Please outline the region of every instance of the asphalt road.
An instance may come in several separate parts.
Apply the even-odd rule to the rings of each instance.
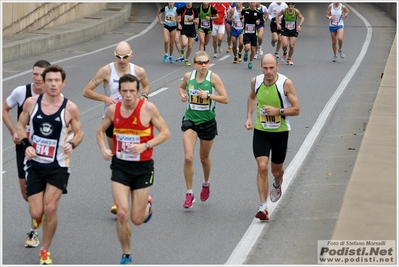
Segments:
[[[261,73],[259,60],[254,60],[254,69],[249,70],[245,63],[233,64],[231,53],[213,60],[211,69],[222,77],[230,99],[229,105],[218,104],[216,109],[219,133],[212,149],[211,198],[206,202],[195,201],[193,209],[186,210],[182,207],[185,197],[185,185],[183,175],[183,153],[180,124],[186,105],[179,100],[178,88],[184,73],[193,69],[180,64],[162,63],[163,51],[162,27],[156,22],[156,4],[139,11],[145,14],[146,19],[129,23],[93,41],[50,53],[3,64],[3,101],[16,86],[29,82],[31,65],[38,59],[45,59],[63,66],[67,74],[67,85],[62,93],[79,106],[85,135],[84,142],[73,152],[68,194],[61,198],[59,209],[59,225],[50,249],[56,264],[116,264],[120,261],[121,251],[115,228],[115,216],[109,212],[112,202],[109,163],[103,160],[95,140],[95,132],[101,121],[102,103],[83,98],[81,91],[100,67],[114,60],[113,51],[116,43],[127,39],[135,53],[132,62],[146,69],[153,94],[149,99],[156,104],[171,131],[171,139],[154,150],[155,180],[151,190],[154,200],[154,216],[149,224],[133,228],[132,251],[134,264],[240,264],[233,260],[237,253],[245,253],[244,264],[316,264],[316,240],[328,239],[332,234],[345,191],[379,85],[380,79],[396,30],[394,20],[371,4],[350,4],[351,11],[357,10],[363,18],[352,12],[346,20],[344,51],[347,57],[332,64],[331,43],[326,20],[324,16],[328,4],[307,4],[299,3],[295,6],[302,12],[306,20],[297,41],[292,66],[281,64],[279,71],[294,81],[301,107],[301,116],[291,118],[292,128],[290,135],[286,168],[295,159],[300,159],[298,170],[285,179],[289,185],[278,205],[274,207],[268,223],[262,224],[253,220],[259,204],[256,183],[256,164],[251,150],[252,132],[245,131],[246,103],[251,78]],[[21,197],[17,179],[14,148],[11,138],[3,123],[2,188],[3,264],[37,264],[39,248],[26,250],[23,246],[29,224],[28,204]],[[202,178],[197,146],[195,165],[194,194],[199,197]],[[259,238],[252,243],[242,239],[248,229],[259,229]],[[272,52],[269,30],[266,26],[263,47],[264,52]],[[319,117],[330,102],[340,87],[342,91],[325,117]],[[301,148],[315,128],[320,127],[305,154]],[[240,246],[243,242],[250,249],[247,255]],[[353,71],[350,80],[345,78]],[[195,42],[194,51],[199,48]],[[212,52],[208,44],[207,51]]]

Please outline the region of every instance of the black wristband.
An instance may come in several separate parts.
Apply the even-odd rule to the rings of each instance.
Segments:
[[[73,150],[74,148],[75,150],[75,144],[71,141],[66,142],[70,144],[71,144]]]
[[[25,138],[21,140],[21,144],[23,148],[24,153],[26,149],[26,148],[30,146],[32,146],[32,145],[29,140],[28,138]]]
[[[147,100],[148,98],[148,93],[146,92],[144,92],[140,95],[146,98]]]

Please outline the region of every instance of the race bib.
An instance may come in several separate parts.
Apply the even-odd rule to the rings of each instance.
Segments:
[[[190,89],[189,92],[189,104],[191,109],[194,110],[200,111],[209,110],[209,101],[208,99],[199,97],[198,93],[199,91],[195,89]]]
[[[201,28],[208,29],[210,28],[210,21],[208,20],[204,20],[206,21],[201,20]]]
[[[285,24],[285,28],[289,30],[295,30],[295,22],[286,22]]]
[[[176,17],[173,16],[165,16],[165,20],[168,22],[174,22],[174,18]]]
[[[57,140],[40,137],[33,135],[32,137],[32,141],[33,141],[32,145],[35,149],[37,155],[38,156],[32,159],[33,160],[37,162],[46,164],[54,162],[56,152],[57,144]]]
[[[243,29],[243,23],[241,21],[237,21],[236,23],[236,20],[233,24],[233,26],[234,28],[239,30]]]
[[[185,15],[184,18],[184,24],[187,25],[193,25],[193,23],[192,19],[194,19],[194,16],[192,15]],[[191,22],[190,20],[191,18]]]
[[[256,28],[255,24],[246,24],[245,27],[245,33],[250,33],[248,34],[255,33]]]
[[[266,111],[264,109],[260,109],[260,120],[261,124],[264,129],[276,129],[280,127],[281,123],[281,119],[280,115],[267,115]]]
[[[119,159],[127,161],[139,161],[140,159],[140,154],[135,154],[131,153],[129,149],[131,145],[136,144],[140,144],[140,136],[136,136],[120,134],[116,134],[116,157]]]

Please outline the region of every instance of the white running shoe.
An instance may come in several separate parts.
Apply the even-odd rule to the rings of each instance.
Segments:
[[[262,46],[258,46],[258,52],[261,57],[263,54]]]
[[[338,50],[338,51],[342,60],[343,59],[345,58],[345,54],[343,54],[342,50]]]

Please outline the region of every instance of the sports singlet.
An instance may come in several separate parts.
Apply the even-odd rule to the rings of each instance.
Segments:
[[[290,14],[288,13],[288,9],[289,8],[285,9],[285,13],[283,16],[283,25],[282,30],[285,32],[296,32],[296,18],[297,20],[296,10],[294,7],[293,12],[294,13]]]
[[[153,125],[146,126],[142,125],[140,118],[142,107],[145,102],[143,99],[139,99],[136,108],[128,118],[124,118],[120,112],[122,103],[120,102],[116,104],[115,112],[113,120],[114,129],[113,133],[114,149],[113,154],[119,159],[127,161],[147,161],[151,160],[153,148],[146,150],[140,154],[132,154],[128,149],[130,145],[135,144],[145,143],[150,140],[154,137],[153,129]]]
[[[192,121],[196,125],[212,120],[216,116],[215,112],[215,108],[216,102],[210,99],[200,98],[198,94],[199,90],[205,91],[213,94],[215,90],[212,84],[211,79],[212,72],[209,69],[203,82],[198,83],[196,80],[196,69],[191,74],[190,79],[187,83],[186,88],[187,100],[187,104],[186,111],[184,117]]]
[[[173,19],[175,19],[176,13],[177,8],[175,7],[174,6],[171,10],[167,5],[165,8],[165,17],[164,24],[170,27],[173,27],[177,25],[177,22]]]
[[[111,67],[111,72],[109,82],[107,87],[104,87],[104,93],[105,95],[115,99],[117,102],[121,102],[122,99],[118,89],[119,85],[119,77],[115,67],[114,61],[113,63],[109,63],[110,69]],[[136,77],[135,69],[135,65],[131,63],[129,63],[130,70],[130,74],[135,75]],[[105,116],[105,112],[108,106],[104,103],[104,108],[102,118],[106,117]]]
[[[234,6],[234,12],[232,16],[232,27],[237,30],[242,30],[243,28],[243,24],[241,20],[241,11],[238,11],[236,6],[235,8]]]
[[[63,147],[68,137],[67,128],[67,123],[65,119],[66,107],[68,99],[64,97],[64,99],[58,111],[51,115],[46,115],[41,108],[41,102],[44,95],[39,95],[37,102],[30,117],[31,132],[30,141],[36,151],[37,157],[34,158],[26,162],[27,167],[32,166],[61,167],[69,167],[69,155],[64,152]]]
[[[212,15],[211,10],[212,12],[212,8],[209,4],[208,7],[209,8],[205,11],[204,12],[203,5],[201,5],[198,7],[199,19],[199,28],[206,29],[211,29],[212,25],[212,21],[210,20],[206,20],[206,16],[207,16],[211,17]]]
[[[272,132],[282,132],[290,130],[290,124],[288,119],[286,116],[278,114],[279,115],[269,115],[264,111],[263,106],[265,105],[272,106],[278,108],[285,108],[291,106],[287,98],[284,93],[284,84],[287,79],[287,77],[281,74],[277,73],[278,77],[275,83],[269,86],[264,84],[264,74],[257,76],[255,82],[255,90],[257,102],[257,113],[256,120],[255,129],[263,131]]]
[[[335,9],[334,4],[331,4],[330,15],[335,17],[334,18],[333,20],[329,20],[329,26],[332,27],[340,26],[344,26],[344,21],[342,18],[342,16],[344,13],[342,9],[342,5],[340,2],[340,5],[336,8]]]

